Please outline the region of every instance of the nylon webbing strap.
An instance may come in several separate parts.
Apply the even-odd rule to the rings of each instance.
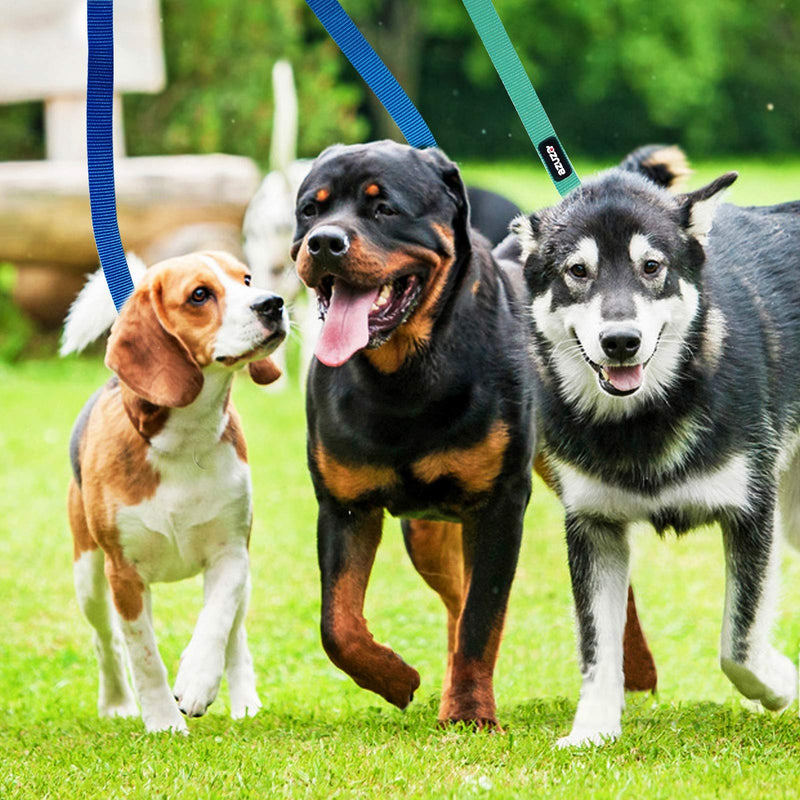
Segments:
[[[528,77],[491,0],[462,0],[465,7],[491,59],[544,166],[561,196],[580,185],[580,181],[556,135],[555,131]]]
[[[336,0],[305,0],[323,26],[386,109],[410,145],[418,148],[437,147],[437,143],[427,125],[405,92],[341,6]]]
[[[113,36],[113,0],[87,0],[88,67],[87,72],[87,152],[89,187],[92,222],[98,255],[115,305],[118,311],[133,290],[133,284],[120,237],[117,218],[114,175],[113,128],[114,55]]]

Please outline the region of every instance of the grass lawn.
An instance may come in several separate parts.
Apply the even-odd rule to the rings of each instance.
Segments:
[[[4,453],[0,502],[0,594],[4,601],[0,653],[0,798],[469,797],[636,798],[797,797],[800,778],[800,727],[796,705],[779,716],[747,710],[718,668],[717,651],[723,594],[723,565],[719,532],[711,529],[663,542],[644,528],[635,535],[633,576],[642,618],[661,673],[658,696],[630,696],[622,740],[595,750],[555,751],[554,740],[568,731],[579,688],[561,513],[557,502],[540,483],[535,486],[495,684],[504,735],[491,735],[435,726],[445,655],[445,621],[438,599],[417,576],[405,554],[397,522],[389,519],[368,595],[367,616],[377,640],[389,643],[421,672],[422,684],[409,711],[401,712],[358,687],[329,663],[318,640],[319,591],[315,547],[315,504],[305,467],[302,395],[295,389],[274,395],[238,379],[235,394],[249,440],[257,513],[251,545],[254,586],[248,628],[264,709],[255,719],[231,722],[225,686],[206,717],[190,721],[190,737],[146,736],[140,720],[99,720],[96,710],[97,672],[88,624],[80,615],[72,588],[71,551],[64,501],[69,472],[67,446],[72,421],[86,398],[107,375],[99,358],[51,359],[0,367],[0,443]],[[201,582],[196,580],[154,588],[155,620],[161,651],[172,678],[200,607]],[[742,189],[733,198],[742,203],[790,199],[800,168],[733,163],[702,165],[693,186],[732,167],[742,169]],[[552,202],[555,194],[538,164],[490,169],[477,164],[466,165],[467,180],[506,191],[527,208]],[[800,631],[800,560],[788,552],[776,644],[796,656]],[[748,169],[756,178],[745,193]],[[578,164],[580,174],[589,175],[591,166]]]

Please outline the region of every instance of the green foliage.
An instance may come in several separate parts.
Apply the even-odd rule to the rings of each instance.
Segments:
[[[299,132],[301,154],[315,154],[333,141],[356,141],[367,137],[366,125],[356,112],[363,93],[361,88],[341,80],[342,56],[305,5],[294,0],[274,0],[268,3],[243,0],[195,0],[189,10],[183,0],[162,0],[164,39],[167,63],[168,87],[159,97],[136,96],[126,100],[126,128],[130,154],[152,153],[221,152],[248,155],[266,166],[273,119],[271,72],[275,60],[287,57],[294,65],[302,117]]]
[[[0,263],[0,362],[13,362],[21,356],[32,339],[34,332],[34,327],[13,302],[11,294],[13,287],[15,271],[11,264]]]
[[[800,140],[800,117],[795,112],[800,94],[797,42],[800,35],[800,0],[720,0],[712,4],[686,0],[655,4],[647,0],[537,0],[497,0],[495,5],[569,153],[602,156],[621,153],[647,141],[679,142],[695,155],[729,152],[792,152]],[[266,164],[272,126],[271,67],[278,57],[293,61],[300,97],[300,154],[313,155],[332,142],[364,140],[387,133],[377,104],[302,0],[197,0],[189,6],[181,0],[162,0],[168,87],[161,95],[126,98],[126,129],[131,154],[223,151],[248,155]],[[455,158],[530,156],[530,144],[459,0],[346,0],[345,8],[412,94],[441,145]],[[33,105],[0,109],[0,158],[32,157],[42,152],[41,112]]]

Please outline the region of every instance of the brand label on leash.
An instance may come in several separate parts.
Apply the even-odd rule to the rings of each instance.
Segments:
[[[541,142],[538,147],[540,156],[551,177],[554,182],[560,181],[570,176],[573,171],[570,163],[557,138],[555,137],[549,137]]]

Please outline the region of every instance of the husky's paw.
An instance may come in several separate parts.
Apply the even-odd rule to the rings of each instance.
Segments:
[[[556,745],[559,749],[590,746],[599,746],[616,740],[621,734],[621,727],[609,730],[598,730],[582,728],[573,729],[568,736],[562,737],[557,740]]]
[[[722,658],[720,663],[723,671],[740,692],[747,698],[760,701],[764,708],[773,711],[781,710],[791,703],[797,696],[797,671],[790,659],[772,648],[760,661],[759,667],[753,668],[749,665],[742,664],[728,658]]]

